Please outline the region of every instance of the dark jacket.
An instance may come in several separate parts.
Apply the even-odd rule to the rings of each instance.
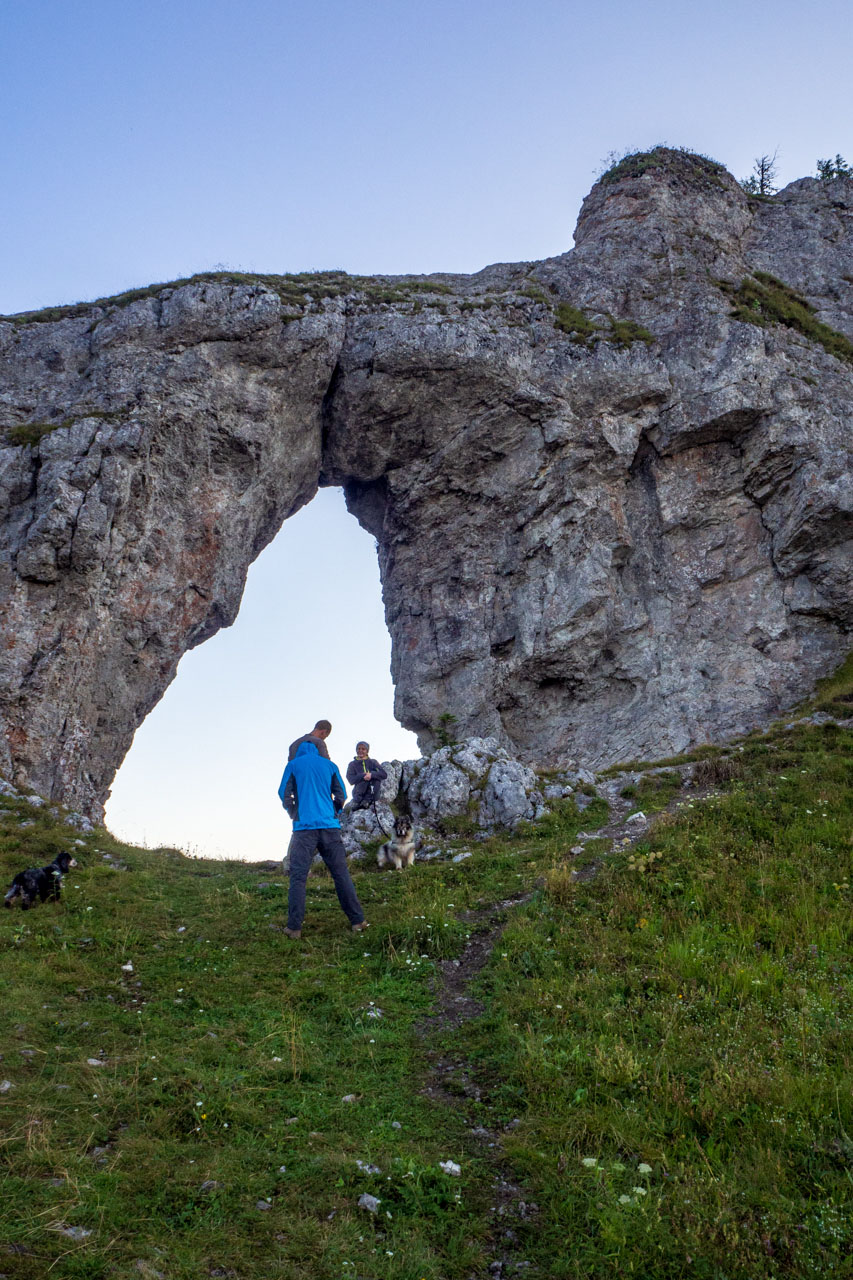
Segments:
[[[353,788],[353,798],[357,803],[371,787],[371,783],[365,780],[364,775],[367,771],[371,773],[371,781],[377,783],[387,778],[387,773],[375,759],[368,757],[363,760],[356,758],[349,763],[346,774],[347,780]]]
[[[295,758],[287,764],[278,791],[282,803],[294,821],[294,831],[339,828],[338,814],[346,799],[346,791],[337,766],[319,755],[315,744],[307,742],[299,746]]]
[[[288,753],[288,761],[292,761],[295,757],[298,749],[303,743],[309,743],[314,745],[322,758],[330,759],[328,749],[324,740],[313,735],[313,733],[308,733],[298,738],[290,745]]]

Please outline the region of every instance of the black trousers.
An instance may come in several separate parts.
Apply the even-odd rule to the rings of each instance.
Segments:
[[[288,909],[288,927],[295,930],[301,929],[306,910],[306,882],[315,852],[319,852],[332,877],[340,905],[352,925],[362,923],[365,917],[347,866],[346,855],[339,828],[321,828],[294,831],[289,848],[290,870]]]
[[[378,805],[380,799],[381,783],[380,779],[361,780],[353,785],[352,799],[354,808],[371,808],[375,801]]]

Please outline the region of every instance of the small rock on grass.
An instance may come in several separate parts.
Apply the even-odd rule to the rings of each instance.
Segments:
[[[358,1207],[374,1214],[378,1212],[382,1200],[367,1193],[363,1193],[358,1200]]]

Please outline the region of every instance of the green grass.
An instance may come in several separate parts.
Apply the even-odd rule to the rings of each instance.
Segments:
[[[598,333],[598,326],[581,310],[566,302],[562,302],[555,309],[555,327],[572,336],[574,341],[585,345]]]
[[[53,307],[1,317],[19,326],[87,316],[96,308],[105,309],[122,308],[142,299],[157,297],[165,290],[173,290],[185,285],[206,283],[240,286],[260,286],[275,292],[286,305],[303,309],[308,303],[353,294],[360,294],[373,303],[405,302],[420,295],[445,295],[454,292],[446,283],[419,277],[387,279],[376,277],[352,276],[342,271],[326,271],[306,273],[265,274],[230,271],[212,271],[170,281],[156,283],[92,301]]]
[[[566,302],[561,302],[555,309],[555,327],[571,336],[572,341],[580,345],[588,346],[598,341],[612,342],[621,347],[627,347],[638,341],[651,345],[656,339],[650,331],[632,320],[617,320],[608,314],[609,328],[595,322],[580,309]]]
[[[832,675],[818,682],[815,694],[810,705],[815,711],[823,711],[843,719],[853,715],[853,650]]]
[[[59,429],[72,427],[76,422],[92,418],[107,421],[114,421],[120,418],[121,414],[114,412],[94,410],[87,412],[81,412],[72,417],[66,418],[59,422],[38,421],[17,425],[6,430],[5,437],[8,443],[23,446],[34,446],[45,436]]]
[[[662,816],[636,849],[612,852],[593,881],[575,882],[569,848],[608,817],[599,798],[580,815],[569,800],[535,828],[473,844],[466,862],[421,864],[403,875],[353,868],[372,928],[357,938],[349,932],[325,874],[310,878],[304,939],[285,940],[286,882],[277,873],[123,846],[101,831],[86,836],[60,906],[0,913],[0,1078],[13,1086],[0,1096],[0,1271],[21,1280],[162,1276],[186,1280],[222,1273],[239,1279],[484,1280],[504,1250],[539,1277],[706,1277],[725,1280],[849,1275],[853,1245],[851,1073],[853,1006],[850,972],[853,734],[832,724],[753,735],[735,755],[742,769],[709,804],[683,797],[681,810]],[[434,1007],[439,962],[456,960],[492,911],[506,924],[476,987],[485,1012],[457,1030],[418,1030]],[[0,797],[0,872],[47,861],[75,835],[48,812]],[[462,1065],[479,1092],[449,1083],[455,1107],[425,1095],[431,1054]],[[640,781],[636,798],[651,810],[676,796],[676,779],[662,773]],[[519,1185],[530,1212],[499,1217],[495,1179]],[[502,1151],[477,1142],[468,1131],[478,1122],[501,1134]],[[356,1207],[363,1191],[381,1198],[376,1218]],[[458,1180],[440,1171],[449,1158],[463,1167]],[[589,842],[587,855],[600,860],[607,841]],[[849,688],[842,670],[826,696]],[[59,1232],[75,1226],[92,1233],[77,1240]]]
[[[622,797],[631,799],[638,809],[648,814],[664,811],[675,796],[680,792],[683,784],[679,773],[672,771],[667,771],[662,773],[652,774],[643,777],[637,785],[625,785],[621,792]]]
[[[848,363],[853,363],[853,345],[847,337],[818,320],[810,303],[789,286],[768,273],[757,270],[752,276],[746,277],[738,288],[727,282],[717,281],[718,285],[733,302],[732,318],[762,327],[777,323],[793,329],[808,339],[822,345],[827,352]]]
[[[556,864],[535,904],[514,916],[501,942],[501,955],[479,984],[488,1016],[459,1035],[457,1050],[478,1059],[481,1080],[490,1081],[494,1105],[523,1118],[508,1142],[517,1174],[541,1212],[526,1253],[548,1276],[761,1277],[851,1275],[853,996],[850,975],[853,802],[853,734],[828,727],[782,733],[747,750],[747,776],[705,806],[687,801],[678,817],[663,820],[633,854],[615,854],[592,884],[570,886]]]
[[[629,178],[638,178],[649,172],[667,174],[695,184],[723,185],[722,178],[728,174],[724,166],[709,157],[685,148],[672,148],[662,144],[649,150],[632,152],[620,158],[602,175],[600,182],[607,185]]]

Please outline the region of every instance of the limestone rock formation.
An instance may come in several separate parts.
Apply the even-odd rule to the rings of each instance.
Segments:
[[[404,805],[417,824],[440,825],[448,818],[469,817],[481,828],[513,828],[523,821],[533,821],[544,815],[545,805],[536,775],[532,769],[511,758],[496,738],[472,738],[458,744],[444,746],[425,758],[404,763],[400,788]]]
[[[135,729],[169,684],[181,654],[235,619],[249,564],[285,520],[325,484],[343,485],[350,509],[378,541],[398,716],[430,750],[443,713],[455,715],[459,737],[489,736],[526,764],[566,766],[669,753],[746,729],[791,704],[848,651],[851,620],[851,404],[853,400],[853,181],[801,180],[769,200],[750,200],[725,170],[698,157],[663,150],[621,163],[596,184],[583,206],[572,251],[544,262],[494,266],[474,275],[364,280],[333,274],[299,277],[213,275],[96,303],[0,320],[0,594],[4,602],[0,651],[0,772],[96,818]]]

